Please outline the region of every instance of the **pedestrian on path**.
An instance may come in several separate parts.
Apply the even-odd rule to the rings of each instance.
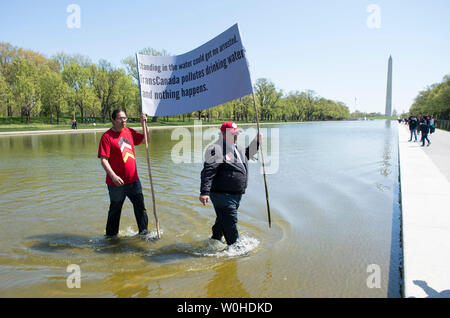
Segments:
[[[419,129],[421,133],[421,140],[422,144],[421,145],[422,147],[425,146],[425,140],[427,140],[427,145],[428,147],[431,143],[428,137],[429,129],[429,125],[427,119],[422,115],[420,116],[419,125]]]
[[[433,116],[430,116],[430,121],[429,119],[430,125],[430,134],[434,133],[435,131],[435,121]]]
[[[411,132],[410,138],[409,141],[411,142],[414,134],[415,140],[413,141],[417,142],[417,133],[418,121],[417,117],[412,114],[411,115],[408,119],[409,128]]]
[[[77,127],[77,123],[76,119],[73,119],[72,124],[72,129],[75,129],[76,131]]]

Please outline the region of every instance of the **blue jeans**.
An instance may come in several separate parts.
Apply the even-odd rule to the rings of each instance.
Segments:
[[[240,202],[242,195],[240,194],[214,193],[210,193],[210,198],[213,204],[216,214],[216,219],[215,223],[212,228],[212,238],[217,240],[221,240],[223,235],[228,245],[235,243],[239,237],[237,226],[238,219],[237,214]]]
[[[124,186],[114,186],[108,185],[108,188],[110,200],[110,207],[108,212],[108,216],[106,228],[106,236],[113,236],[118,234],[122,207],[126,197],[129,198],[133,205],[134,212],[138,227],[140,233],[145,233],[148,227],[148,218],[145,207],[140,180],[138,178],[138,181],[133,183],[122,185]]]
[[[411,136],[409,141],[412,141],[413,133],[415,137],[415,141],[417,141],[417,128],[413,128],[412,130],[411,128]]]
[[[428,138],[428,133],[424,134],[423,132],[422,135],[422,139],[421,137],[422,146],[426,145],[425,144],[425,140],[427,140],[428,144],[430,144],[430,140]]]

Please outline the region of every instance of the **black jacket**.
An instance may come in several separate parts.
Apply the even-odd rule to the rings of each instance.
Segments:
[[[236,194],[244,194],[248,183],[248,161],[257,151],[260,145],[255,140],[246,148],[244,153],[242,146],[236,146],[239,153],[239,158],[233,150],[233,145],[227,144],[221,137],[219,140],[208,147],[205,153],[205,160],[203,169],[201,172],[201,182],[200,191],[201,195],[208,195],[212,192]]]
[[[414,116],[410,116],[409,119],[409,126],[410,130],[417,128],[418,124],[418,121],[416,117]]]
[[[428,123],[426,119],[421,119],[419,122],[419,132],[420,130],[422,134],[428,134],[429,130],[429,121]]]

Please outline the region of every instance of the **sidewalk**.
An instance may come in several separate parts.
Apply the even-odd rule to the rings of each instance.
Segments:
[[[450,297],[450,132],[437,129],[429,138],[431,142],[430,147],[420,147],[420,142],[408,142],[410,135],[408,127],[399,123],[398,128],[402,222],[404,289],[404,297]]]

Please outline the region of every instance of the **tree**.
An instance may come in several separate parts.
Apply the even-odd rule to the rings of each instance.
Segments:
[[[425,111],[428,105],[428,101],[432,88],[428,88],[425,90],[423,90],[419,92],[419,93],[416,97],[414,102],[410,110],[412,112],[415,114],[421,114],[425,113]]]
[[[6,113],[8,117],[12,116],[13,94],[12,90],[10,86],[7,82],[4,76],[0,73],[0,112],[3,113],[6,109]]]
[[[29,124],[32,113],[38,113],[41,105],[40,96],[41,91],[40,90],[39,79],[37,66],[32,62],[19,57],[13,60],[13,65],[15,76],[12,88],[13,94],[15,101],[21,110],[21,117],[26,116],[26,123]]]
[[[7,71],[7,69],[12,63],[13,59],[17,57],[17,49],[9,43],[0,42],[0,72],[5,75]]]
[[[100,60],[98,65],[90,65],[90,82],[100,103],[101,114],[103,118],[103,122],[105,123],[107,117],[110,117],[111,111],[113,106],[123,106],[119,104],[120,99],[119,96],[119,88],[122,78],[126,76],[124,70],[120,69],[114,69],[111,64],[104,60]]]
[[[431,101],[430,109],[429,113],[434,115],[439,118],[444,119],[444,118],[448,119],[450,115],[450,76],[446,75],[443,80],[443,82],[438,85],[434,90],[433,95]]]
[[[438,119],[448,119],[450,115],[450,75],[445,75],[442,82],[434,84],[419,92],[414,101],[409,111],[416,114],[428,114],[433,116]]]
[[[282,97],[279,102],[280,106],[280,112],[281,110],[280,119],[283,121],[291,120],[295,120],[296,114],[295,104],[294,104],[292,100],[291,93],[285,97]]]
[[[69,88],[67,83],[63,81],[62,74],[60,73],[54,72],[47,66],[43,66],[40,78],[41,100],[42,105],[41,109],[44,114],[51,117],[51,123],[53,123],[53,117],[55,114],[57,118],[57,122],[59,125],[59,119],[63,111],[67,111],[67,101],[69,94]]]
[[[10,44],[11,43],[0,42],[0,71],[4,72],[5,68],[13,63],[14,59],[21,58],[32,62],[36,65],[44,64],[49,61],[40,53],[34,51],[16,47]]]
[[[69,87],[70,93],[68,96],[70,101],[70,109],[74,112],[77,108],[80,112],[82,122],[85,116],[88,109],[92,111],[96,104],[95,95],[93,87],[91,86],[89,69],[84,67],[79,64],[71,62],[65,66],[62,73],[62,77]]]
[[[12,117],[14,112],[14,111],[18,111],[16,104],[13,99],[12,92],[12,86],[15,79],[15,68],[12,67],[13,61],[17,56],[17,48],[13,46],[9,43],[0,42],[0,73],[4,81],[2,91],[3,89],[3,99],[4,107],[6,107],[8,117]]]
[[[115,68],[107,61],[101,60],[96,64],[92,64],[88,56],[59,53],[49,59],[37,52],[16,47],[8,43],[0,42],[0,113],[11,117],[19,113],[30,122],[30,116],[35,114],[57,116],[57,122],[61,113],[67,111],[80,112],[82,121],[89,115],[101,114],[105,123],[113,108],[122,108],[130,114],[138,115],[140,111],[140,96],[138,86],[138,75],[135,55],[122,59],[125,69]],[[319,120],[342,119],[349,116],[348,108],[345,104],[321,97],[311,90],[293,92],[284,97],[282,90],[277,90],[274,84],[269,79],[261,78],[254,83],[255,99],[259,106],[260,120]],[[441,83],[434,84],[419,93],[411,109],[432,114],[441,118],[448,117],[450,113],[450,76],[446,75]],[[232,119],[236,121],[249,121],[254,115],[253,101],[251,96],[245,96],[212,108],[187,114],[189,121],[192,117],[205,118],[209,121],[213,119]],[[168,55],[165,50],[160,51],[150,48],[145,48],[140,53],[156,56]],[[157,117],[151,119],[156,122]],[[182,115],[184,121],[186,115]]]
[[[245,119],[246,122],[249,122],[249,118],[251,114],[253,114],[252,108],[253,104],[252,97],[251,99],[250,95],[248,95],[238,99],[238,107],[240,115],[240,119],[243,120]]]
[[[137,97],[140,98],[139,94],[139,90],[137,86],[133,83],[133,79],[128,75],[122,72],[122,74],[119,79],[117,97],[117,103],[119,107],[126,111],[129,116],[133,113],[137,118],[140,113],[140,100],[135,98]]]
[[[60,52],[53,56],[52,59],[53,61],[57,62],[58,66],[58,70],[62,72],[66,66],[72,64],[72,63],[77,64],[83,67],[84,68],[88,68],[92,63],[91,59],[88,57],[80,54],[76,54],[70,55],[63,52]]]
[[[22,116],[27,116],[27,122],[29,122],[30,113],[38,110],[40,104],[40,100],[34,100],[39,97],[40,88],[36,88],[36,85],[39,85],[39,74],[43,74],[41,68],[45,67],[54,72],[58,71],[58,65],[56,61],[47,59],[41,54],[34,51],[16,47],[8,43],[0,42],[0,72],[3,76],[5,81],[9,86],[6,105],[7,112],[7,116],[12,117],[14,113],[20,112]],[[32,103],[25,106],[19,103]],[[22,83],[20,79],[25,79],[26,81]],[[30,96],[34,96],[31,101],[29,100]]]
[[[282,91],[277,91],[274,84],[270,80],[263,78],[261,78],[256,81],[254,89],[255,91],[255,97],[260,107],[260,114],[261,120],[272,119],[273,114],[272,113],[272,109],[280,99],[282,95]]]
[[[318,99],[318,98],[313,90],[305,90],[305,91],[301,93],[301,108],[304,113],[305,118],[308,122],[312,120],[312,116],[314,112],[314,106]]]
[[[302,97],[300,91],[290,92],[289,94],[285,99],[286,110],[293,120],[294,120],[298,121],[303,119]]]

